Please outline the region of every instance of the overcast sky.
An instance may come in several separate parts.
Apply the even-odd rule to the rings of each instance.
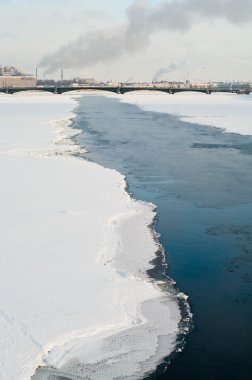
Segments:
[[[252,0],[105,0],[0,0],[0,44],[1,64],[15,65],[28,72],[34,73],[36,66],[40,65],[39,76],[59,78],[62,66],[65,77],[80,76],[106,80],[112,79],[121,81],[132,80],[151,81],[155,76],[160,79],[183,80],[187,78],[194,80],[252,80],[252,51],[251,47],[252,25]]]

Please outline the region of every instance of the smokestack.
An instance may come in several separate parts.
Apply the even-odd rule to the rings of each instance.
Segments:
[[[36,79],[38,79],[38,67],[36,67]]]
[[[61,73],[61,82],[63,82],[64,77],[64,73],[62,68]]]

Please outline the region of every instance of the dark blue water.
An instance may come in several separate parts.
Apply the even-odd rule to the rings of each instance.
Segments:
[[[174,358],[165,374],[154,373],[151,378],[175,380],[248,380],[252,379],[252,250],[252,137],[224,133],[218,129],[181,122],[175,116],[142,111],[137,106],[120,103],[116,99],[93,96],[81,98],[74,124],[85,132],[77,138],[87,150],[86,158],[117,170],[126,176],[130,191],[135,198],[150,201],[157,205],[158,218],[157,229],[161,234],[161,242],[165,249],[169,266],[168,273],[177,283],[178,288],[189,295],[190,304],[194,315],[194,331],[188,336],[186,346],[183,353]]]

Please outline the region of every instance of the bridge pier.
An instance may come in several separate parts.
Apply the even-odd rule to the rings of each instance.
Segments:
[[[2,91],[6,94],[13,94],[14,93],[12,89],[7,87]]]

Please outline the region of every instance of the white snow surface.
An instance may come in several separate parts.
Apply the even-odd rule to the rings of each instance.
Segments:
[[[209,95],[203,93],[183,92],[172,95],[164,93],[157,93],[148,92],[144,93],[136,92],[132,92],[120,96],[121,101],[133,104],[140,106],[143,110],[176,115],[182,120],[191,123],[195,123],[213,127],[221,128],[226,132],[234,133],[244,135],[252,135],[252,94],[248,95],[242,95],[227,93],[213,93]]]
[[[140,379],[149,371],[154,370],[162,358],[174,350],[181,317],[176,297],[161,290],[162,286],[147,276],[146,271],[151,268],[158,246],[149,227],[155,215],[154,206],[132,199],[125,190],[125,180],[121,174],[85,160],[77,155],[83,150],[70,139],[79,132],[71,128],[72,111],[77,104],[76,98],[66,95],[0,95],[0,169],[1,175],[0,198],[1,205],[0,224],[1,231],[0,240],[0,380],[29,380],[39,366],[50,368],[49,372],[80,379]]]

